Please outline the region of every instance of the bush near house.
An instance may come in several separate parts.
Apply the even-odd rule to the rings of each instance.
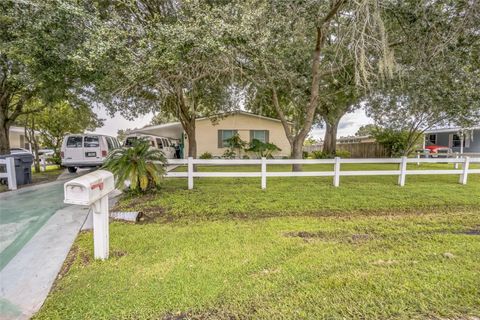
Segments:
[[[201,154],[199,158],[202,159],[212,159],[213,157],[213,155],[209,152],[203,152],[205,153]]]

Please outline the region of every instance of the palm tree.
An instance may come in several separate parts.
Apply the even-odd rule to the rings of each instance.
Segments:
[[[120,189],[124,188],[126,180],[130,180],[130,188],[135,192],[139,186],[141,192],[157,188],[160,184],[160,180],[165,171],[164,167],[166,159],[163,153],[158,149],[150,149],[149,143],[144,140],[139,140],[134,143],[132,147],[124,147],[113,151],[107,159],[103,167],[113,173],[116,179],[116,187]]]

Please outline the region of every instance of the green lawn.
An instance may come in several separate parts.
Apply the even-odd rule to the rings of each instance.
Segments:
[[[259,178],[196,178],[194,190],[186,190],[186,179],[165,179],[161,190],[157,194],[141,197],[128,197],[121,201],[120,208],[125,210],[142,209],[153,219],[140,224],[110,223],[111,259],[102,262],[93,260],[92,233],[81,233],[66,262],[60,278],[36,319],[358,319],[457,319],[480,315],[480,175],[470,175],[468,186],[458,185],[458,176],[408,176],[406,187],[396,187],[396,177],[343,177],[339,188],[331,187],[331,178],[269,178],[267,190],[261,191]],[[241,167],[229,167],[226,171],[246,169]],[[219,168],[199,168],[199,170],[215,170]]]
[[[336,188],[332,186],[332,177],[305,177],[267,178],[267,190],[260,190],[260,178],[195,178],[194,190],[187,190],[187,181],[183,178],[165,180],[160,191],[155,195],[127,198],[120,203],[119,209],[144,211],[148,215],[164,217],[169,220],[180,218],[215,218],[234,216],[246,217],[298,215],[325,215],[358,212],[367,214],[425,210],[441,210],[452,208],[478,207],[480,192],[480,174],[471,174],[467,185],[458,185],[458,175],[431,175],[407,176],[405,186],[400,188],[397,184],[398,176],[375,176],[341,177],[340,187]],[[199,167],[198,171],[259,171],[255,166],[220,166],[218,167]],[[380,165],[343,165],[342,170],[389,170],[398,168],[398,165]],[[420,169],[452,169],[453,165],[421,165]],[[270,171],[290,171],[290,166],[271,166]],[[318,171],[325,170],[324,166],[305,166],[304,170]],[[412,165],[408,168],[417,169],[418,165]],[[177,170],[185,170],[182,166]]]

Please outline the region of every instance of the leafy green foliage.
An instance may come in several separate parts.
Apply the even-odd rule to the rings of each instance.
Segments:
[[[345,150],[336,150],[335,156],[337,157],[344,158],[349,158],[351,157],[351,153],[349,151]]]
[[[233,136],[225,140],[226,141],[228,146],[232,151],[234,150],[238,151],[236,153],[240,159],[242,149],[244,149],[247,144],[247,142],[242,139],[238,133],[235,133]],[[228,153],[227,156],[224,152],[224,157],[228,156]]]
[[[213,157],[213,155],[209,152],[203,152],[205,153],[201,154],[199,158],[202,159],[212,159]]]
[[[389,32],[395,57],[398,62],[398,69],[393,78],[378,85],[368,97],[367,109],[368,113],[378,125],[396,130],[409,132],[406,149],[411,150],[416,141],[422,133],[432,127],[451,126],[469,126],[477,124],[480,120],[480,35],[478,28],[480,2],[475,2],[460,0],[414,1],[410,0],[392,3],[390,10],[386,11],[388,23],[386,27]]]
[[[30,1],[20,1],[6,0],[0,2],[0,69],[0,135],[0,153],[9,152],[8,131],[9,126],[21,115],[30,114],[41,110],[55,102],[66,99],[73,101],[81,98],[81,94],[85,88],[83,80],[87,78],[88,70],[77,60],[82,54],[82,47],[89,37],[90,28],[85,25],[89,19],[88,6],[78,6],[77,1],[66,0]],[[28,108],[33,100],[40,100],[44,103],[34,108]]]
[[[93,68],[97,69],[98,76],[95,80],[95,92],[103,101],[109,110],[113,113],[118,111],[126,117],[131,118],[151,112],[155,113],[154,123],[164,123],[174,119],[180,122],[189,138],[189,156],[196,157],[195,118],[211,115],[232,108],[230,84],[232,66],[231,43],[235,37],[234,27],[224,21],[231,13],[228,6],[221,3],[210,4],[203,1],[188,0],[177,3],[166,1],[162,4],[148,0],[137,0],[134,5],[130,0],[121,0],[114,3],[107,3],[106,8],[100,10],[95,20],[96,26],[93,30],[93,41],[88,49]]]
[[[376,127],[372,132],[372,134],[376,141],[386,149],[388,156],[395,157],[399,156],[408,155],[414,150],[415,145],[420,142],[421,137],[416,140],[411,148],[410,137],[410,133],[405,130],[398,130],[387,128]]]
[[[266,158],[273,158],[273,154],[276,152],[281,151],[279,147],[272,143],[266,143],[257,139],[253,139],[250,143],[248,148],[244,151],[255,153],[256,157],[259,158],[265,157]]]
[[[130,188],[133,192],[138,190],[144,192],[155,189],[160,185],[161,177],[165,171],[164,166],[166,163],[166,159],[162,152],[158,149],[151,149],[149,143],[143,140],[139,140],[134,143],[132,147],[126,147],[114,150],[107,159],[103,167],[114,174],[117,188],[123,189],[126,181],[130,181]],[[158,161],[163,164],[153,163]]]
[[[371,136],[376,128],[377,128],[377,125],[373,124],[366,124],[368,125],[363,125],[359,128],[355,134],[355,136]]]
[[[223,154],[222,157],[225,159],[234,159],[236,158],[236,154],[235,151],[234,151],[230,149],[226,149]]]
[[[322,151],[313,151],[311,154],[314,159],[327,159],[332,158],[332,155],[329,153]]]

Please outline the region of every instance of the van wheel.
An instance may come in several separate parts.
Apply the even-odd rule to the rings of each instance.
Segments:
[[[69,167],[67,168],[69,173],[76,173],[77,172],[77,168],[75,167]]]

